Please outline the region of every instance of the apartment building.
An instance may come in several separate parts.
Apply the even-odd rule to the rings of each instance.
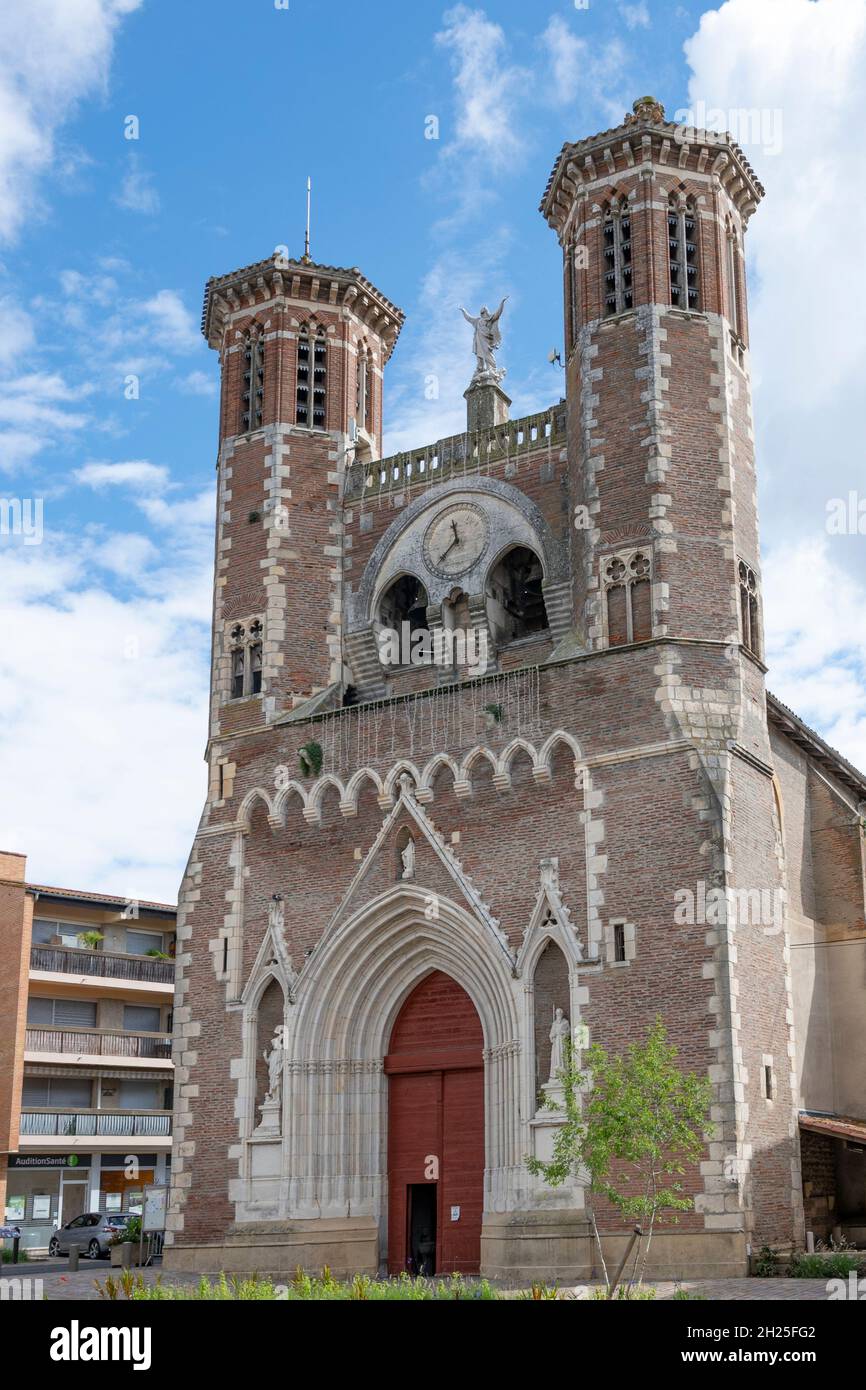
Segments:
[[[25,1249],[45,1249],[54,1227],[87,1210],[137,1211],[146,1184],[167,1184],[170,1170],[172,1087],[171,1034],[174,985],[175,911],[174,906],[27,882],[25,855],[0,852],[0,947],[4,964],[0,981],[0,1214],[20,1228]]]

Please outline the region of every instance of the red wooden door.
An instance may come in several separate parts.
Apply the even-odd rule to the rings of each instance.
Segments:
[[[418,985],[402,1007],[392,1031],[385,1069],[389,1077],[388,1156],[389,1203],[388,1268],[393,1275],[406,1269],[410,1248],[410,1189],[417,1184],[436,1184],[436,1272],[478,1273],[480,1262],[480,1242],[483,1199],[484,1141],[483,1038],[478,1014],[465,991],[443,972],[435,972]]]

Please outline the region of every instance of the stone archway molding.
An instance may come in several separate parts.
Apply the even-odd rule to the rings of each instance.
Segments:
[[[519,1203],[519,1189],[526,1186],[521,1129],[520,1023],[517,987],[498,941],[487,925],[454,900],[438,896],[436,918],[424,916],[429,897],[418,884],[398,884],[333,925],[298,981],[297,1007],[290,1011],[287,1071],[289,1082],[284,1170],[287,1174],[286,1215],[298,1218],[368,1215],[383,1221],[387,1166],[384,1055],[398,1010],[418,983],[436,969],[448,974],[467,992],[480,1017],[484,1040],[485,1082],[485,1210],[510,1210]]]

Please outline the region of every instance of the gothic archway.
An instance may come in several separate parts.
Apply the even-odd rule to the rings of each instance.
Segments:
[[[449,898],[437,897],[433,916],[429,893],[405,881],[333,925],[308,962],[297,983],[297,1006],[289,1012],[290,1086],[287,1168],[292,1173],[288,1208],[295,1217],[369,1215],[379,1219],[383,1251],[387,1240],[387,1083],[384,1064],[394,1024],[407,998],[420,982],[437,970],[451,977],[469,997],[479,1019],[483,1040],[484,1084],[485,1210],[504,1211],[519,1206],[527,1184],[521,1118],[527,1104],[521,1095],[520,1032],[517,997],[508,949],[493,927]]]

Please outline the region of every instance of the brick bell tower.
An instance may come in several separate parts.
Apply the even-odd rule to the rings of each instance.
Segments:
[[[358,270],[317,265],[306,255],[295,262],[278,255],[207,282],[201,327],[209,345],[220,353],[221,384],[210,738],[269,720],[344,676],[341,496],[345,469],[354,459],[378,459],[381,446],[383,373],[404,317]]]
[[[621,127],[563,146],[540,207],[563,249],[569,440],[575,519],[573,570],[576,626],[588,649],[659,637],[729,641],[740,627],[741,589],[746,588],[746,646],[760,656],[758,536],[749,375],[743,235],[764,190],[731,138],[665,122],[663,106],[648,96],[637,101]]]
[[[696,785],[683,795],[706,827],[697,861],[683,874],[727,893],[729,904],[763,891],[779,912],[767,923],[739,908],[704,939],[716,957],[702,972],[714,985],[707,1011],[715,1015],[715,1136],[704,1168],[706,1191],[695,1200],[709,1231],[767,1231],[776,1219],[785,1239],[800,1239],[802,1216],[796,1131],[797,1079],[784,1065],[774,1111],[761,1096],[758,1080],[768,1055],[792,1057],[790,956],[786,943],[781,823],[773,792],[774,760],[767,723],[759,543],[743,238],[764,189],[732,137],[668,122],[660,102],[644,96],[617,128],[564,145],[550,176],[540,208],[562,246],[564,295],[575,632],[586,652],[628,655],[631,698],[650,688],[669,740],[686,743]],[[649,879],[662,900],[677,889],[658,864]],[[766,1003],[782,998],[789,1014]]]

